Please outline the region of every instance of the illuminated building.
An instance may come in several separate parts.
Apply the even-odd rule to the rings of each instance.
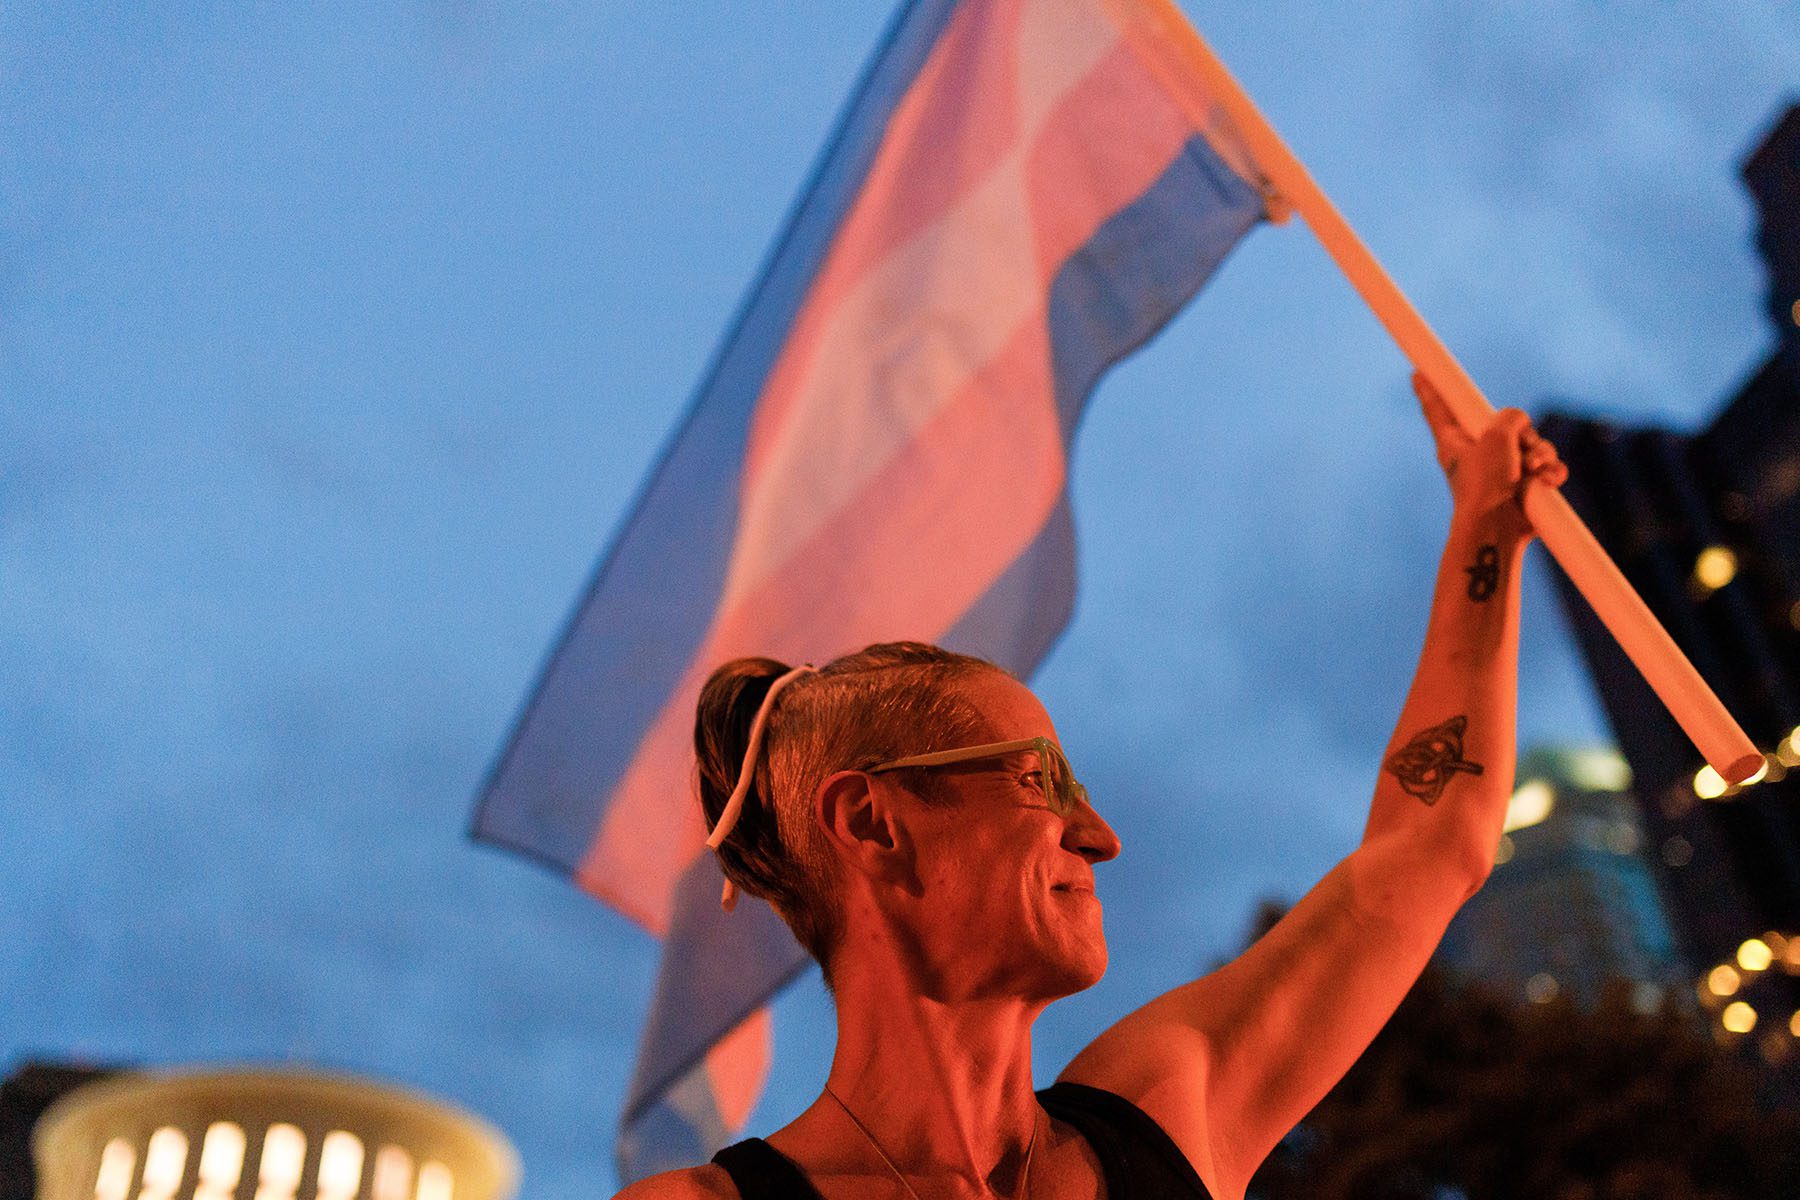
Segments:
[[[1706,428],[1692,434],[1651,427],[1631,428],[1553,414],[1538,423],[1572,468],[1565,495],[1683,650],[1770,760],[1768,775],[1752,787],[1728,788],[1702,761],[1581,598],[1558,576],[1568,614],[1622,750],[1631,767],[1652,866],[1681,944],[1701,974],[1701,998],[1722,999],[1705,989],[1704,975],[1717,965],[1730,966],[1747,940],[1800,933],[1800,770],[1800,682],[1800,107],[1787,113],[1745,162],[1743,175],[1760,211],[1757,243],[1770,272],[1767,308],[1776,332],[1774,348]],[[1740,1008],[1721,1027],[1748,1024],[1764,1039],[1800,1004],[1800,971],[1789,972],[1784,962],[1754,975],[1757,997],[1726,1001],[1717,1011],[1722,1023],[1730,1003],[1759,1005],[1777,1018],[1757,1024]]]
[[[1590,1007],[1610,980],[1633,983],[1633,1003],[1648,1010],[1669,997],[1687,1001],[1692,973],[1681,956],[1642,850],[1642,829],[1628,788],[1629,770],[1615,750],[1595,748],[1532,751],[1521,762],[1505,833],[1490,880],[1453,920],[1439,952],[1439,961],[1457,974],[1486,982],[1522,999],[1543,1002],[1563,995]]]
[[[228,1200],[251,1195],[262,1200],[510,1200],[517,1190],[517,1154],[499,1131],[473,1115],[419,1094],[351,1077],[295,1070],[214,1069],[179,1071],[111,1071],[33,1063],[0,1084],[4,1158],[0,1156],[0,1195],[52,1200]]]

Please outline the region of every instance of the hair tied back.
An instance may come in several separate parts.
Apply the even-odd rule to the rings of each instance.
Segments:
[[[737,823],[752,783],[768,720],[776,698],[785,687],[799,676],[817,672],[811,664],[803,664],[787,671],[774,680],[765,694],[752,722],[743,761],[733,789],[706,843],[707,848],[717,852]],[[727,913],[735,908],[737,897],[736,885],[728,877],[722,886],[721,905]]]

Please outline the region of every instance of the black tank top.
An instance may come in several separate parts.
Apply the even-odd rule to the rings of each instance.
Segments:
[[[1113,1093],[1079,1084],[1059,1083],[1036,1093],[1041,1106],[1053,1117],[1073,1127],[1086,1138],[1100,1163],[1108,1200],[1211,1200],[1210,1194],[1185,1156],[1160,1126],[1133,1103]],[[743,1200],[824,1200],[797,1165],[760,1138],[752,1138],[722,1149],[712,1160],[728,1173]]]

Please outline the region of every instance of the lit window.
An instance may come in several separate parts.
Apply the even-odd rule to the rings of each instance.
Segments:
[[[348,1200],[356,1194],[360,1183],[364,1156],[363,1144],[355,1135],[345,1131],[338,1130],[327,1133],[321,1143],[317,1188],[319,1200]]]
[[[1755,1009],[1744,1001],[1736,1001],[1726,1007],[1721,1015],[1721,1025],[1730,1032],[1740,1034],[1752,1031],[1757,1023],[1757,1014]]]
[[[1555,792],[1549,783],[1540,779],[1531,779],[1517,789],[1508,802],[1503,829],[1507,833],[1541,823],[1551,814],[1555,803]]]
[[[306,1139],[301,1130],[291,1124],[277,1123],[269,1127],[265,1133],[259,1169],[256,1200],[288,1200],[296,1194],[306,1153]]]
[[[1616,749],[1601,747],[1588,747],[1573,752],[1567,762],[1571,780],[1580,787],[1591,791],[1622,791],[1630,787],[1632,775],[1628,763]]]
[[[453,1200],[453,1186],[451,1173],[443,1163],[428,1161],[420,1165],[418,1173],[418,1182],[416,1200]]]
[[[380,1148],[376,1155],[372,1183],[372,1200],[410,1200],[413,1169],[411,1156],[405,1149],[393,1145],[388,1145]]]
[[[181,1181],[187,1158],[188,1142],[186,1135],[177,1128],[165,1126],[155,1131],[151,1136],[147,1145],[139,1200],[150,1200],[172,1196]]]
[[[195,1200],[223,1200],[235,1193],[242,1172],[246,1143],[244,1132],[238,1125],[228,1122],[215,1122],[207,1128],[202,1144]]]
[[[123,1138],[114,1138],[107,1143],[103,1150],[95,1186],[95,1200],[123,1200],[127,1196],[136,1160],[135,1148]],[[1800,1021],[1800,1013],[1795,1020]]]

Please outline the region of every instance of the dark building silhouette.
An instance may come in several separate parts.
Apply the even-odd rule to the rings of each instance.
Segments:
[[[34,1200],[37,1181],[31,1150],[31,1134],[40,1116],[58,1099],[81,1085],[116,1074],[117,1068],[68,1063],[28,1062],[19,1065],[0,1082],[0,1200]]]
[[[1705,429],[1691,435],[1659,428],[1629,428],[1551,413],[1539,423],[1572,468],[1565,494],[1677,642],[1771,761],[1768,777],[1753,786],[1728,790],[1710,771],[1564,576],[1559,578],[1565,605],[1632,773],[1653,865],[1681,940],[1697,968],[1732,962],[1747,939],[1800,933],[1800,769],[1800,709],[1800,105],[1788,111],[1746,161],[1742,174],[1760,210],[1758,244],[1770,272],[1767,308],[1777,330],[1776,347]],[[1800,961],[1778,960],[1743,998],[1763,1010],[1760,1031],[1787,1025],[1800,997]]]

